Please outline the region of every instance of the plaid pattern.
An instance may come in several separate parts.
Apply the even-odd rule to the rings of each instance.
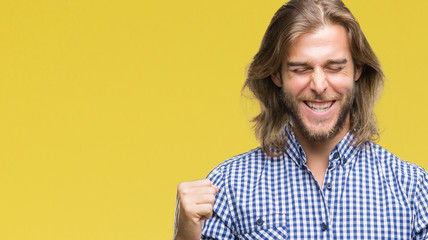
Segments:
[[[353,136],[350,132],[338,143],[329,156],[329,166],[325,176],[324,185],[320,188],[312,174],[305,164],[307,158],[291,130],[287,126],[288,138],[287,152],[279,157],[271,157],[258,148],[225,161],[213,170],[207,177],[220,188],[215,200],[213,217],[205,222],[201,239],[348,239],[428,239],[428,185],[427,172],[417,165],[403,161],[378,145],[371,142],[355,147],[351,146]]]

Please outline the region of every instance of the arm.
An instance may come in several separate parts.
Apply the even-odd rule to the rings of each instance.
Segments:
[[[414,206],[414,226],[412,239],[417,240],[428,239],[428,174],[425,170],[421,168],[420,170],[420,174],[415,191]]]
[[[235,223],[232,216],[231,207],[231,196],[234,194],[230,190],[230,180],[226,178],[223,173],[224,169],[220,168],[214,168],[210,173],[207,178],[211,180],[214,185],[218,186],[218,190],[215,201],[213,207],[213,214],[211,218],[205,222],[202,231],[202,235],[201,240],[233,240],[238,239],[235,232],[234,227]]]
[[[174,232],[173,240],[198,240],[201,238],[202,228],[205,220],[210,219],[212,215],[214,201],[215,199],[215,195],[218,191],[218,188],[212,184],[210,180],[206,179],[196,180],[196,181],[180,183],[177,189],[176,211],[175,215]]]

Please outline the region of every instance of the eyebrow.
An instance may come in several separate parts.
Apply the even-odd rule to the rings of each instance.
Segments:
[[[310,64],[306,62],[287,62],[287,66],[290,67],[307,66],[311,65]],[[335,64],[345,64],[347,63],[347,59],[340,59],[336,60],[328,60],[326,64],[324,65]]]
[[[347,59],[342,59],[340,60],[329,60],[326,65],[331,64],[345,64],[347,63]]]
[[[304,66],[308,66],[309,64],[305,62],[287,62],[287,66],[289,67]]]

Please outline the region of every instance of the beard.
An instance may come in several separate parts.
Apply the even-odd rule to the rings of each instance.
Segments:
[[[333,127],[324,131],[317,132],[311,129],[304,124],[301,114],[299,110],[297,101],[282,87],[281,92],[282,100],[290,117],[292,126],[296,127],[299,132],[308,140],[318,142],[327,141],[333,139],[343,128],[345,124],[348,115],[352,107],[355,97],[356,93],[356,89],[355,85],[341,98],[344,98],[343,104],[339,112],[338,117]],[[313,96],[305,97],[306,99],[317,100],[324,101],[322,100],[327,100],[325,96],[319,95],[315,95]]]

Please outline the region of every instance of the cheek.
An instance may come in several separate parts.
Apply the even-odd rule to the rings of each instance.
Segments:
[[[353,86],[354,84],[354,80],[348,76],[342,76],[344,75],[340,76],[330,76],[329,79],[329,84],[332,89],[336,92],[343,94],[347,93]]]
[[[288,93],[289,93],[294,97],[304,93],[308,87],[310,83],[310,82],[309,78],[305,77],[294,77],[284,82],[284,87]]]

